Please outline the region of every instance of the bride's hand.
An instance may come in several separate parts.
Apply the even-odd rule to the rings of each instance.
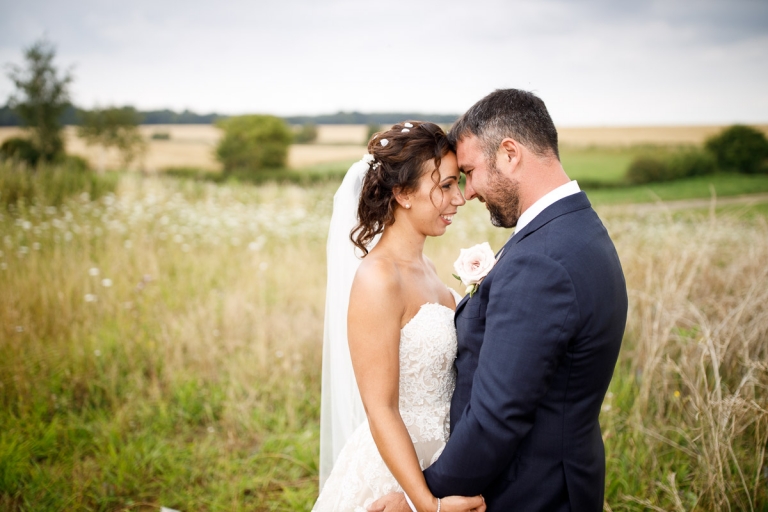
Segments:
[[[441,503],[440,512],[485,512],[486,509],[486,505],[482,496],[469,497],[457,496],[449,496],[441,499]]]

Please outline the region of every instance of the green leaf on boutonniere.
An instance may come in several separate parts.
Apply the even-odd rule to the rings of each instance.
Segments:
[[[452,274],[453,277],[460,281],[461,281],[461,279],[458,275],[454,274]]]

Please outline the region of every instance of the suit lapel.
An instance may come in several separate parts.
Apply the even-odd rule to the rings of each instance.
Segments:
[[[454,318],[456,318],[468,301],[470,297],[469,293],[466,293],[465,295],[457,305],[456,307],[455,314]]]
[[[542,227],[557,217],[576,211],[591,207],[591,204],[584,192],[579,192],[557,201],[545,209],[521,230],[515,233],[504,245],[497,254],[497,263],[502,258],[514,250],[514,246],[529,235]],[[471,297],[468,292],[457,305],[455,312],[454,321],[458,316]]]
[[[499,260],[507,254],[513,251],[513,247],[528,236],[556,218],[569,213],[591,207],[591,204],[583,191],[578,193],[562,198],[546,208],[521,230],[515,233],[507,242],[498,258]]]

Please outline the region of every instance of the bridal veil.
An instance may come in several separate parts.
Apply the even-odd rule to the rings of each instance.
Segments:
[[[320,488],[321,490],[344,444],[354,431],[366,418],[353,372],[347,338],[347,313],[351,288],[356,271],[361,262],[360,252],[350,240],[350,233],[358,221],[357,212],[363,179],[373,158],[370,154],[350,167],[334,197],[333,211],[327,242],[327,284],[323,348],[320,445]],[[370,248],[377,242],[378,236],[371,244]]]

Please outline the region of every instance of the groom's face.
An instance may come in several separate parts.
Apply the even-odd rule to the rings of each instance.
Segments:
[[[509,228],[516,226],[520,212],[519,186],[518,182],[506,176],[498,169],[494,160],[487,158],[477,137],[470,135],[457,142],[457,158],[460,170],[465,174],[465,197],[467,201],[476,198],[485,204],[490,213],[491,221],[495,226]]]

